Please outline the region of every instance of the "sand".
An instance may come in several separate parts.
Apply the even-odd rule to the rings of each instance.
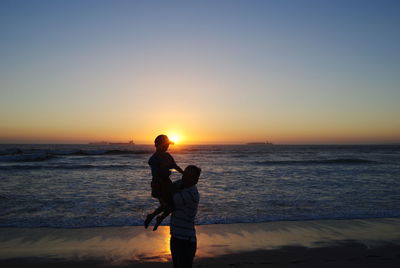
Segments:
[[[297,221],[235,224],[225,224],[197,226],[198,238],[198,250],[195,261],[195,267],[340,267],[400,267],[400,218],[387,218],[385,219],[340,220]],[[120,267],[172,267],[169,252],[169,229],[165,226],[154,232],[139,226],[125,227],[84,228],[74,229],[36,228],[0,228],[0,267],[103,267],[107,266]]]

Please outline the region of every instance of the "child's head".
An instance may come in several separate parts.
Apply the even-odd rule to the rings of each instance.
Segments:
[[[192,185],[193,185],[197,184],[201,173],[201,169],[198,167],[194,165],[190,165],[186,167],[183,173],[182,180],[185,184]]]
[[[165,135],[162,134],[157,136],[154,142],[156,147],[158,151],[167,151],[170,144],[174,144],[173,142],[169,140],[169,138]]]

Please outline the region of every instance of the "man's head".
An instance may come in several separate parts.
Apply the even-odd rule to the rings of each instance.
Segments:
[[[194,165],[190,165],[186,167],[183,173],[182,180],[182,181],[185,185],[190,186],[197,184],[201,173],[201,169],[198,167]]]
[[[157,136],[154,142],[156,148],[160,151],[167,151],[170,144],[174,144],[173,142],[169,140],[169,138],[165,135],[162,134]]]

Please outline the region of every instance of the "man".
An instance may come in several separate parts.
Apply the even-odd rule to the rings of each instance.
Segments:
[[[170,241],[170,247],[174,268],[193,268],[193,260],[196,252],[197,246],[195,227],[195,218],[199,201],[199,194],[196,185],[199,179],[201,169],[193,165],[190,165],[184,169],[182,179],[174,183],[178,190],[173,196],[174,209],[171,216],[170,229],[171,238]]]

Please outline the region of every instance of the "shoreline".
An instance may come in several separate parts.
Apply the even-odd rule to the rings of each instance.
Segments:
[[[400,218],[379,218],[374,219],[295,221],[204,225],[196,226],[198,243],[195,265],[211,267],[221,267],[230,263],[235,265],[246,260],[249,265],[261,265],[269,262],[282,264],[290,259],[294,262],[305,254],[310,254],[307,260],[321,264],[320,253],[333,263],[345,256],[350,256],[345,260],[353,258],[348,254],[358,254],[360,261],[371,260],[378,261],[389,258],[400,264],[400,255],[393,252],[400,252]],[[0,228],[0,266],[5,267],[23,267],[29,265],[38,265],[38,267],[50,267],[54,266],[74,267],[78,264],[90,267],[95,267],[107,265],[119,266],[132,265],[141,265],[158,267],[171,261],[169,249],[169,227],[161,226],[159,230],[154,233],[150,227],[147,231],[141,226],[126,226],[124,227],[104,227],[71,229],[47,228]],[[368,255],[385,257],[367,257]],[[385,251],[391,254],[388,258]]]
[[[296,246],[290,246],[267,250],[260,250],[254,251],[233,253],[211,258],[195,258],[194,267],[208,267],[212,268],[227,267],[246,267],[257,268],[266,267],[279,268],[284,267],[307,268],[337,268],[335,267],[346,268],[362,267],[371,268],[397,268],[400,263],[400,244],[387,243],[373,248],[369,248],[360,243],[348,241],[344,241],[337,245],[311,248]],[[73,268],[77,267],[94,268],[106,267],[113,268],[124,268],[129,267],[142,268],[146,267],[151,268],[172,267],[172,261],[162,262],[150,260],[146,261],[130,260],[119,262],[97,259],[65,259],[45,258],[17,258],[0,260],[1,267],[9,268],[30,267],[50,268],[51,267]]]

